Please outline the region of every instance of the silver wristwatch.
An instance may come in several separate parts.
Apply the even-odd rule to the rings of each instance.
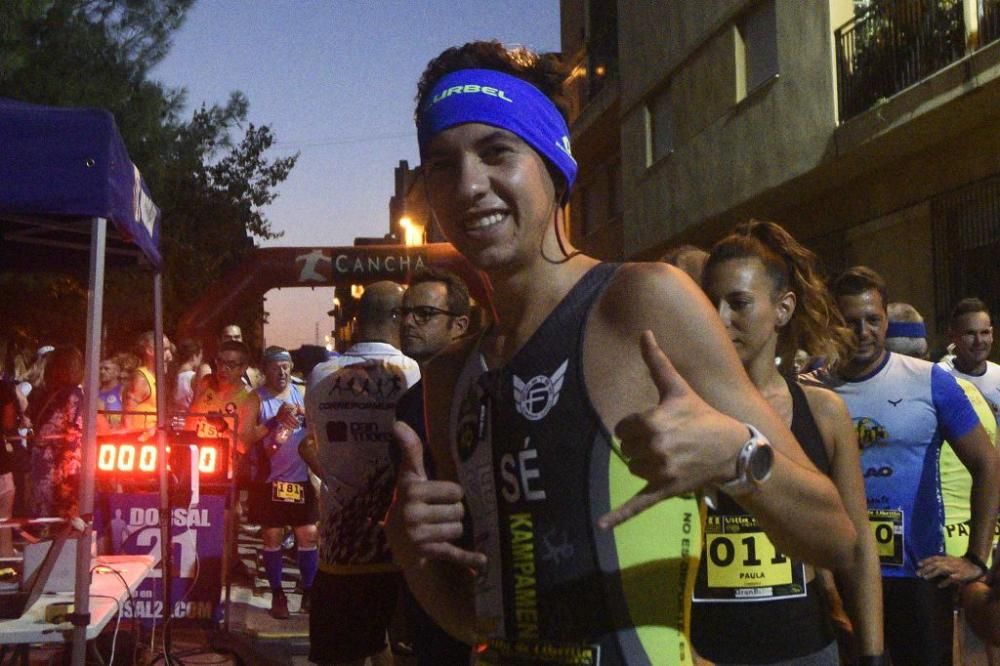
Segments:
[[[732,497],[738,497],[747,495],[755,491],[759,485],[767,481],[771,474],[774,458],[774,452],[767,438],[753,426],[745,423],[750,433],[750,438],[742,447],[737,458],[737,468],[735,478],[720,485],[719,489]]]

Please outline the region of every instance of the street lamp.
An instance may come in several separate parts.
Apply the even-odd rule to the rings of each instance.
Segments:
[[[424,226],[415,223],[409,216],[402,216],[399,220],[399,224],[403,232],[404,246],[422,245],[424,242]]]

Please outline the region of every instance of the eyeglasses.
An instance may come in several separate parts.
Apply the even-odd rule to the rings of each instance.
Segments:
[[[220,369],[233,370],[243,367],[245,364],[240,361],[225,361],[221,359],[217,358],[216,361]]]
[[[432,318],[439,315],[456,316],[460,316],[456,313],[431,306],[417,306],[413,307],[398,307],[392,310],[393,317],[404,321],[408,315],[412,314],[417,325],[424,325]]]

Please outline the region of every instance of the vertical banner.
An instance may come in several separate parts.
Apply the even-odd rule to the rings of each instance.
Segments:
[[[174,619],[210,625],[217,615],[221,594],[221,566],[224,543],[224,519],[225,495],[202,494],[196,507],[179,507],[172,509],[171,535],[172,545],[172,571],[169,577]],[[107,514],[98,516],[98,529],[111,554],[151,554],[160,558],[159,497],[157,493],[119,493],[106,496]],[[148,625],[163,619],[162,567],[158,564],[133,595],[133,600],[124,602],[123,617],[138,618]]]

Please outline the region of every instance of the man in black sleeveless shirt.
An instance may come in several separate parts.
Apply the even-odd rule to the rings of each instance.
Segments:
[[[720,487],[754,515],[783,553],[829,567],[852,550],[856,536],[832,484],[809,463],[788,429],[751,385],[713,310],[696,285],[680,271],[662,264],[604,265],[569,248],[564,235],[566,202],[576,173],[564,117],[552,101],[564,80],[553,59],[493,42],[477,42],[446,51],[429,65],[419,85],[418,130],[424,177],[433,214],[458,251],[491,279],[497,323],[478,338],[454,346],[431,361],[425,374],[428,441],[439,480],[427,480],[419,438],[405,424],[395,426],[403,457],[387,528],[393,552],[418,600],[447,631],[482,650],[480,660],[509,663],[691,663],[687,638],[687,561],[697,554],[698,519],[694,491]],[[453,543],[463,534],[464,499],[473,517],[472,551]],[[671,551],[646,557],[661,543]]]

